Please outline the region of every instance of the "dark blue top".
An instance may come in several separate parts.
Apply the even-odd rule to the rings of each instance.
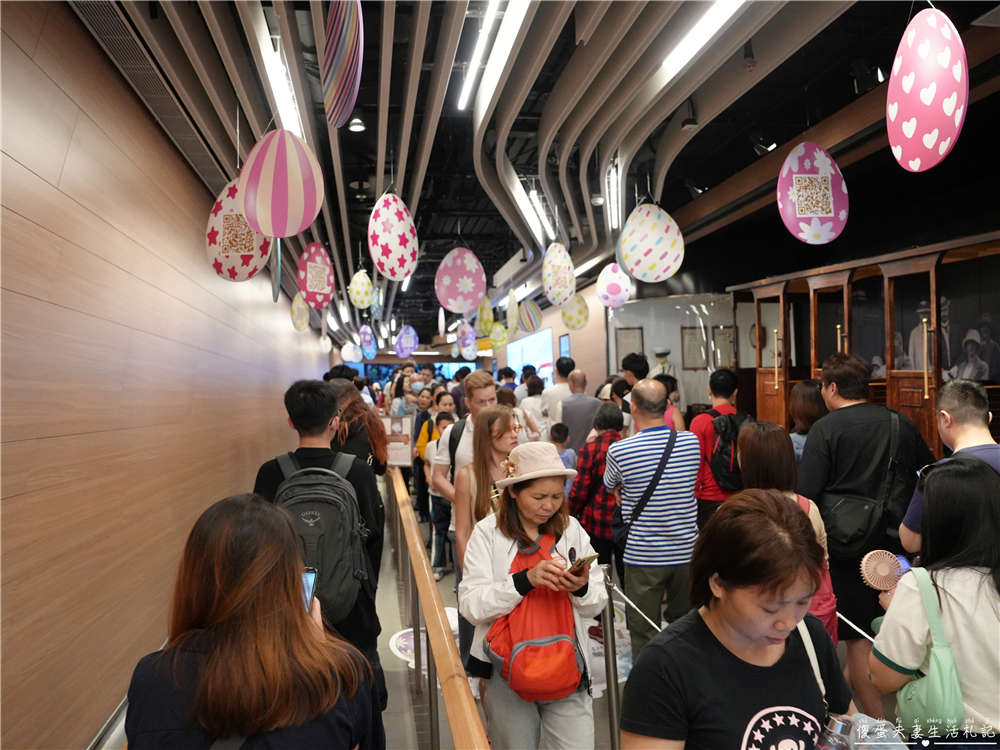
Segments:
[[[915,533],[921,533],[922,504],[923,496],[919,484],[914,492],[903,520],[903,524],[906,528]],[[989,464],[1000,473],[1000,446],[993,444],[985,444],[961,449],[957,452],[965,453],[976,456]],[[951,461],[950,457],[934,463],[938,465]]]

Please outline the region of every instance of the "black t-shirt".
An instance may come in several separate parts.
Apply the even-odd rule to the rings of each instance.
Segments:
[[[197,688],[199,671],[207,652],[196,647],[177,651],[180,662],[180,679],[175,683],[172,655],[160,660],[161,651],[147,655],[136,665],[128,692],[128,705],[125,726],[129,750],[155,749],[206,750],[213,744],[214,738],[191,720],[190,711]],[[249,737],[240,750],[305,750],[313,748],[355,748],[358,744],[362,750],[384,750],[385,736],[377,694],[369,679],[360,680],[357,692],[351,699],[342,696],[330,711],[300,726],[284,728]]]
[[[369,532],[366,544],[375,578],[373,584],[377,586],[383,539],[383,517],[378,511],[382,505],[374,474],[367,464],[356,458],[346,479],[354,488],[357,497],[360,514]],[[335,626],[338,633],[346,640],[361,649],[367,649],[375,646],[381,629],[373,598],[367,596],[362,587],[354,607],[346,618]],[[285,479],[275,458],[260,466],[253,491],[272,502],[278,488]],[[301,468],[332,468],[336,455],[332,450],[324,448],[300,448],[294,452]]]
[[[652,639],[639,654],[623,691],[620,729],[638,735],[671,740],[684,740],[686,750],[769,750],[773,747],[785,747],[783,740],[791,740],[796,747],[812,748],[826,720],[823,699],[798,629],[790,633],[783,656],[771,667],[754,666],[738,658],[715,637],[696,609],[691,611]],[[844,679],[833,642],[821,622],[810,614],[804,619],[812,636],[831,712],[847,713],[852,692]]]

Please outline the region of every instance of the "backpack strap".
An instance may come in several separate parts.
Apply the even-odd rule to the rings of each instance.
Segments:
[[[278,465],[282,472],[284,480],[288,480],[297,472],[301,470],[301,466],[297,460],[297,458],[292,451],[287,453],[278,455],[276,458]]]
[[[352,468],[355,458],[355,456],[351,454],[342,452],[337,454],[332,466],[332,471],[346,480],[348,474]]]
[[[805,648],[823,699],[824,705],[828,707],[826,700],[826,689],[821,674],[813,640],[804,619],[798,622],[797,627]]]
[[[629,525],[634,524],[638,520],[639,516],[651,498],[659,482],[676,442],[678,431],[671,429],[667,444],[665,448],[659,463],[643,495],[634,507],[630,515]]]
[[[899,435],[899,416],[897,410],[889,409],[891,421],[891,430],[889,454],[889,459],[885,479],[876,501],[881,507],[885,508],[889,499],[897,462],[896,455],[898,449]]]
[[[939,603],[936,595],[933,582],[928,571],[922,567],[915,567],[910,570],[916,577],[929,625],[932,638],[932,647],[939,648],[947,648],[947,643],[940,615]]]
[[[210,747],[209,750],[239,750],[245,743],[248,738],[247,736],[233,736],[223,739],[216,739]]]
[[[720,412],[716,409],[712,408],[703,413],[706,413],[712,415],[714,419],[715,418],[722,416]]]
[[[459,444],[467,423],[468,417],[463,417],[454,424],[451,431],[448,444],[450,460],[450,464],[449,475],[454,482],[456,457]]]

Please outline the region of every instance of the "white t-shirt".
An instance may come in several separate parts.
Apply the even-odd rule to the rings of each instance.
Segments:
[[[965,707],[964,720],[972,720],[977,731],[985,722],[994,727],[1000,726],[1000,597],[985,569],[963,568],[932,572],[942,606],[942,623],[947,641],[955,662]],[[928,667],[931,649],[930,629],[919,588],[914,575],[905,574],[900,580],[873,647],[873,651],[879,659],[898,671],[906,672],[925,671]]]
[[[458,472],[467,465],[471,464],[473,459],[473,420],[469,418],[460,438],[456,451],[454,477],[457,477]],[[438,443],[434,458],[434,465],[451,466],[451,461],[449,447],[450,437],[454,424],[445,429],[438,439]],[[455,531],[455,515],[453,511],[449,531]]]
[[[430,440],[425,447],[425,463],[431,476],[433,475],[436,453],[439,440]],[[429,493],[437,497],[442,497],[442,495],[431,487],[429,487]]]
[[[568,383],[558,383],[544,390],[541,395],[541,404],[543,413],[547,413],[546,423],[546,427],[550,429],[552,425],[557,423],[556,414],[556,405],[571,394],[570,388]]]

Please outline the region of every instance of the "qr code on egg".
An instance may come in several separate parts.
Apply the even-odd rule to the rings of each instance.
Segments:
[[[327,267],[321,264],[308,262],[307,265],[307,291],[312,292],[329,292]]]
[[[223,219],[223,228],[221,246],[221,252],[225,254],[253,254],[254,248],[255,232],[241,214],[224,214]]]
[[[834,217],[833,199],[830,177],[823,175],[794,175],[794,185],[797,217]]]

